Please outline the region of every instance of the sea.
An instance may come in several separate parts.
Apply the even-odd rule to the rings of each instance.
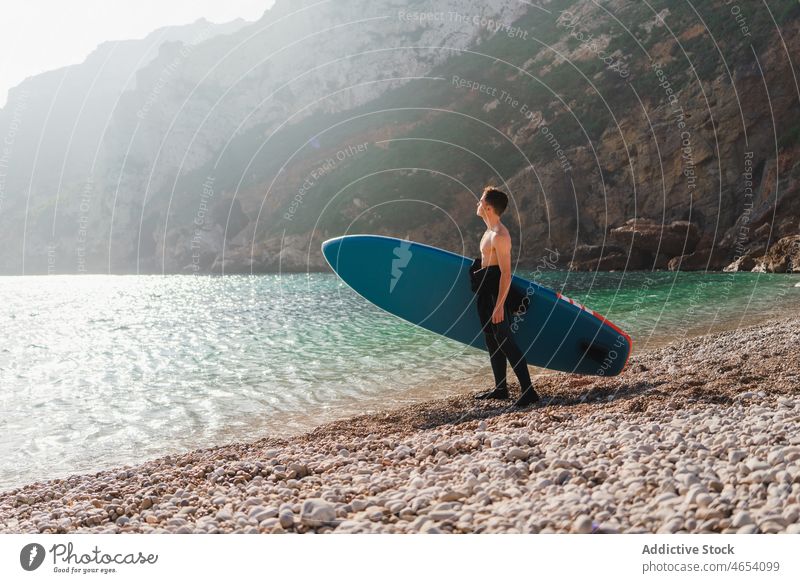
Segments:
[[[486,353],[439,336],[394,317],[365,301],[330,272],[250,276],[132,275],[0,276],[0,492],[34,482],[93,472],[194,449],[300,433],[331,420],[489,388],[491,371]],[[631,334],[635,352],[711,332],[737,328],[800,311],[800,275],[746,273],[537,271],[537,281],[589,306]]]

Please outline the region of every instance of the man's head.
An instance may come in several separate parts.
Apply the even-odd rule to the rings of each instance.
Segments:
[[[508,204],[508,197],[503,191],[491,186],[487,186],[483,191],[482,195],[478,203],[477,215],[483,217],[492,216],[487,213],[492,213],[498,217],[504,212]]]

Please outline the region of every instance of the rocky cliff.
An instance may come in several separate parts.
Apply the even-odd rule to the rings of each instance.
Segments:
[[[68,142],[53,146],[48,168],[79,168],[56,181],[42,179],[42,164],[15,145],[5,157],[15,177],[0,183],[0,269],[4,272],[141,272],[228,273],[325,269],[318,245],[327,237],[362,231],[404,237],[474,255],[483,224],[473,214],[483,185],[497,184],[513,196],[505,219],[512,231],[517,266],[533,268],[545,257],[571,269],[721,269],[800,270],[795,256],[800,217],[798,150],[800,95],[794,62],[800,54],[800,9],[795,2],[737,5],[721,0],[696,5],[661,2],[557,0],[535,4],[504,0],[477,3],[460,0],[299,3],[279,0],[259,21],[195,42],[162,42],[153,60],[128,66],[136,84],[124,87],[114,108],[93,121],[102,131],[83,131],[91,115],[59,115],[33,123],[18,90],[1,114],[0,132],[35,144],[62,123],[91,138],[75,153]],[[60,103],[58,89],[39,89],[35,98]],[[89,152],[93,163],[74,166],[71,157]]]

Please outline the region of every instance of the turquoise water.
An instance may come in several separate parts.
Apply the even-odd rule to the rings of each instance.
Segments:
[[[767,319],[781,316],[794,309],[796,314],[800,303],[800,274],[787,274],[675,272],[618,272],[580,273],[550,272],[542,275],[541,282],[590,307],[597,312],[606,316],[631,334],[634,344],[634,351],[657,347],[683,338],[750,325]]]
[[[140,461],[172,452],[298,432],[333,419],[421,400],[483,388],[491,378],[486,354],[404,323],[364,301],[330,274],[204,277],[180,276],[52,276],[0,278],[0,461],[0,489]],[[737,327],[796,310],[800,304],[800,277],[762,274],[642,273],[585,273],[547,272],[539,281],[593,308],[629,331],[636,351],[684,336]]]

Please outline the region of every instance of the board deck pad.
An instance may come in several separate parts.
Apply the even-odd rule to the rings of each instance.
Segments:
[[[342,280],[360,295],[387,312],[428,330],[479,349],[487,350],[477,311],[475,293],[471,290],[469,270],[473,260],[454,253],[419,243],[377,235],[349,235],[326,240],[321,247],[327,262]],[[632,343],[628,334],[596,312],[553,290],[514,275],[511,283],[530,300],[526,314],[507,315],[515,339],[530,365],[571,373],[608,376],[617,375],[623,370],[630,354]]]

